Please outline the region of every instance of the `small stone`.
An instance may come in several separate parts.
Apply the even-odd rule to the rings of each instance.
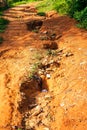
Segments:
[[[46,127],[42,130],[50,130],[50,129]]]
[[[50,74],[46,74],[46,76],[49,80],[51,77],[51,75]]]
[[[48,92],[47,89],[43,89],[42,92]]]
[[[45,99],[51,98],[51,95],[47,94],[49,95],[45,95]]]
[[[56,39],[58,39],[62,37],[61,33],[60,35],[58,35],[57,34]]]
[[[47,61],[49,60],[45,59],[44,59],[42,63],[45,64],[47,64]]]
[[[38,107],[37,105],[35,109],[32,109],[32,115],[35,116],[39,115],[42,111],[42,109],[38,104]]]
[[[36,104],[29,104],[28,108],[29,107],[31,109],[32,109],[38,105]]]
[[[78,50],[81,50],[83,48],[78,48]]]
[[[43,71],[39,70],[38,74],[43,75]]]
[[[40,36],[40,40],[48,40],[48,37],[46,36]],[[44,46],[43,47],[44,49]]]
[[[44,32],[43,30],[43,34],[47,34],[49,32],[45,30]]]
[[[82,61],[84,62],[80,62],[80,65],[83,65],[87,63],[86,61]]]
[[[69,52],[67,52],[65,56],[67,57],[72,56],[73,56],[73,53]]]
[[[66,104],[63,103],[61,103],[60,106],[62,107]]]
[[[34,48],[31,48],[28,50],[33,51],[34,51]]]
[[[54,62],[54,60],[50,60],[49,64],[53,64]]]

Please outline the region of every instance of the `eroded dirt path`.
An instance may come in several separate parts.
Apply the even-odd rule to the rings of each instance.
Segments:
[[[21,129],[32,130],[83,130],[87,128],[87,67],[87,31],[76,28],[75,25],[76,22],[72,19],[66,16],[60,16],[54,12],[50,12],[45,16],[42,17],[37,15],[37,12],[34,5],[28,5],[28,4],[12,8],[8,10],[4,13],[4,17],[10,20],[10,23],[7,28],[5,32],[1,34],[3,36],[4,40],[3,44],[0,47],[0,130],[13,130],[21,128]],[[32,69],[38,69],[34,67],[40,62],[40,67],[38,71],[39,76],[42,78],[43,83],[42,88],[43,86],[43,91],[41,91],[35,78],[33,80],[29,80],[29,75]],[[40,30],[32,29],[32,31],[29,31],[26,23],[32,20],[36,20],[37,19],[43,21],[42,28],[41,26]]]

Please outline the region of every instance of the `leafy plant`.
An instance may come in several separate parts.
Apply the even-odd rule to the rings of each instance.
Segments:
[[[47,55],[52,56],[58,55],[56,54],[58,53],[54,50],[48,49],[47,51]]]
[[[35,63],[31,66],[30,75],[29,73],[29,78],[32,79],[32,78],[35,74],[35,72],[36,74],[39,67],[40,63],[41,62],[37,62]]]
[[[84,10],[75,12],[74,14],[74,18],[80,23],[76,26],[83,28],[86,28],[87,30],[87,6]]]

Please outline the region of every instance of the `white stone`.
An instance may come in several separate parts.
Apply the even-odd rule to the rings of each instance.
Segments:
[[[43,89],[42,92],[48,92],[47,89]]]
[[[60,106],[62,107],[66,104],[63,103],[61,103]]]
[[[50,129],[46,127],[42,130],[50,130]]]
[[[46,76],[49,80],[51,77],[51,75],[50,74],[46,74]]]

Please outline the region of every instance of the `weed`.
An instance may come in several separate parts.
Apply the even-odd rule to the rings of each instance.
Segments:
[[[57,54],[58,53],[54,50],[48,49],[46,53],[48,54],[46,55],[52,56],[56,56]]]
[[[33,77],[37,72],[40,65],[40,62],[38,62],[34,63],[31,67],[30,74],[29,73],[29,78],[32,79]]]
[[[32,32],[37,33],[40,31],[38,29],[34,29],[33,31],[32,29]]]
[[[36,53],[35,55],[35,59],[40,60],[42,59],[42,55],[40,53]],[[40,62],[39,63],[40,65]]]
[[[18,128],[17,130],[22,130],[22,128]]]

